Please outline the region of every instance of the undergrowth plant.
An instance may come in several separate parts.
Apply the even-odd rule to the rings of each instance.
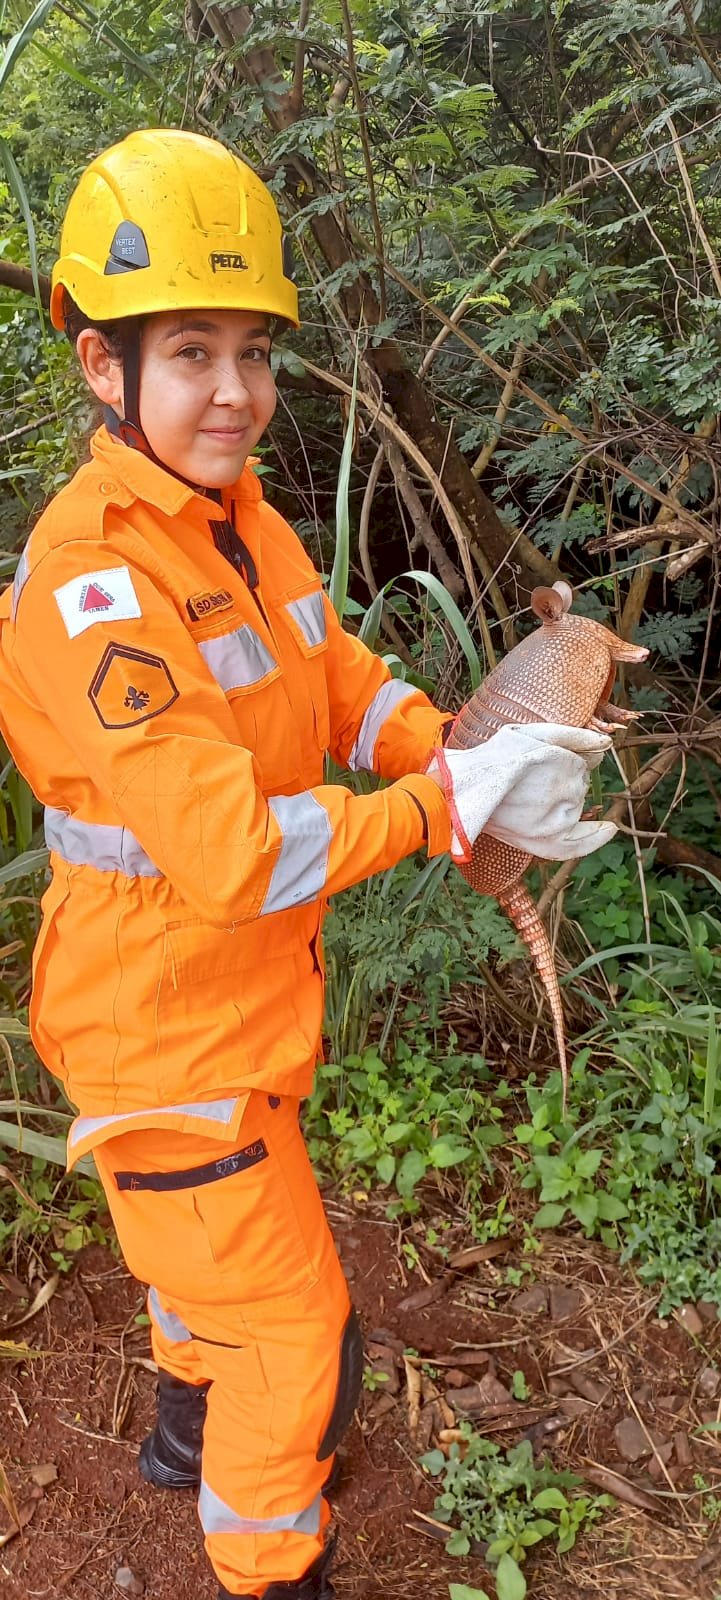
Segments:
[[[658,1287],[660,1314],[688,1300],[706,1299],[721,1305],[721,1041],[717,1023],[721,1005],[721,921],[708,910],[688,917],[676,896],[667,896],[666,924],[669,943],[610,948],[608,959],[625,960],[624,984],[610,1004],[595,1000],[601,1016],[572,1064],[567,1117],[563,1118],[559,1074],[553,1074],[541,1085],[531,1078],[525,1090],[530,1119],[514,1129],[520,1152],[515,1161],[521,1186],[538,1193],[535,1227],[555,1227],[574,1218],[588,1235],[621,1250],[621,1260],[632,1262],[641,1282]],[[583,962],[575,977],[606,960],[602,953]]]
[[[305,1106],[304,1122],[312,1159],[347,1182],[377,1184],[390,1191],[389,1211],[409,1213],[418,1209],[417,1189],[427,1175],[461,1167],[490,1172],[490,1150],[503,1143],[501,1097],[493,1098],[482,1083],[488,1072],[482,1057],[459,1054],[437,1060],[399,1041],[395,1054],[383,1060],[374,1046],[319,1069],[313,1093]]]
[[[422,1457],[421,1464],[433,1476],[443,1480],[434,1508],[435,1516],[453,1529],[445,1545],[451,1555],[464,1556],[480,1545],[488,1565],[493,1570],[498,1600],[524,1600],[527,1583],[521,1569],[529,1550],[544,1540],[554,1541],[560,1554],[571,1550],[581,1529],[594,1523],[614,1501],[607,1495],[593,1497],[578,1493],[582,1480],[571,1472],[556,1472],[547,1462],[535,1463],[531,1441],[526,1440],[507,1450],[475,1433],[469,1423],[461,1424],[462,1441],[452,1443],[447,1457],[437,1448]]]
[[[456,983],[479,981],[478,966],[491,954],[501,963],[518,953],[517,935],[495,901],[475,894],[445,856],[421,867],[415,857],[403,861],[391,870],[354,887],[335,900],[325,929],[326,983],[325,1030],[334,1062],[363,1050],[373,1026],[378,1027],[381,1051],[401,1033],[406,1041],[418,1028],[425,1039],[434,1037],[442,1027],[442,1008]]]

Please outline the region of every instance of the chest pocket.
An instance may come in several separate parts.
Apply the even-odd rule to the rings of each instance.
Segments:
[[[266,794],[276,792],[299,779],[300,752],[282,682],[281,668],[265,642],[248,622],[231,632],[197,644],[210,671],[230,702],[242,744],[256,757],[262,789]]]
[[[318,744],[323,755],[328,751],[330,739],[330,723],[327,678],[327,656],[328,646],[324,596],[320,588],[285,601],[282,609],[294,639],[306,663],[305,671],[313,706],[314,725]]]
[[[231,633],[201,642],[199,648],[210,671],[220,686],[228,695],[259,689],[279,676],[280,668],[260,637],[249,624],[243,624]]]

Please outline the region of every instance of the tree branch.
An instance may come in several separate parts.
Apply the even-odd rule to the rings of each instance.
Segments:
[[[34,298],[34,287],[31,269],[6,260],[0,260],[0,285],[19,291]],[[39,275],[39,284],[41,301],[45,309],[49,309],[51,283],[50,278],[44,275]]]

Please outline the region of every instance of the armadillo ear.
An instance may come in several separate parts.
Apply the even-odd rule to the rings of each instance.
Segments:
[[[564,580],[558,580],[553,585],[553,590],[562,598],[564,613],[569,611],[573,601],[573,591],[570,585]]]
[[[565,608],[561,595],[555,591],[555,588],[545,587],[537,587],[531,593],[531,608],[535,615],[543,621],[557,621],[564,613]]]

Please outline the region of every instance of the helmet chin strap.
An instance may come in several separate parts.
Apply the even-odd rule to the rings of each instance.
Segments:
[[[104,421],[109,432],[123,443],[143,454],[165,471],[170,473],[185,485],[222,505],[222,491],[197,484],[171,468],[155,454],[142,428],[140,417],[140,380],[141,324],[138,318],[124,319],[123,336],[123,379],[125,415],[121,418],[111,406],[104,406]]]

